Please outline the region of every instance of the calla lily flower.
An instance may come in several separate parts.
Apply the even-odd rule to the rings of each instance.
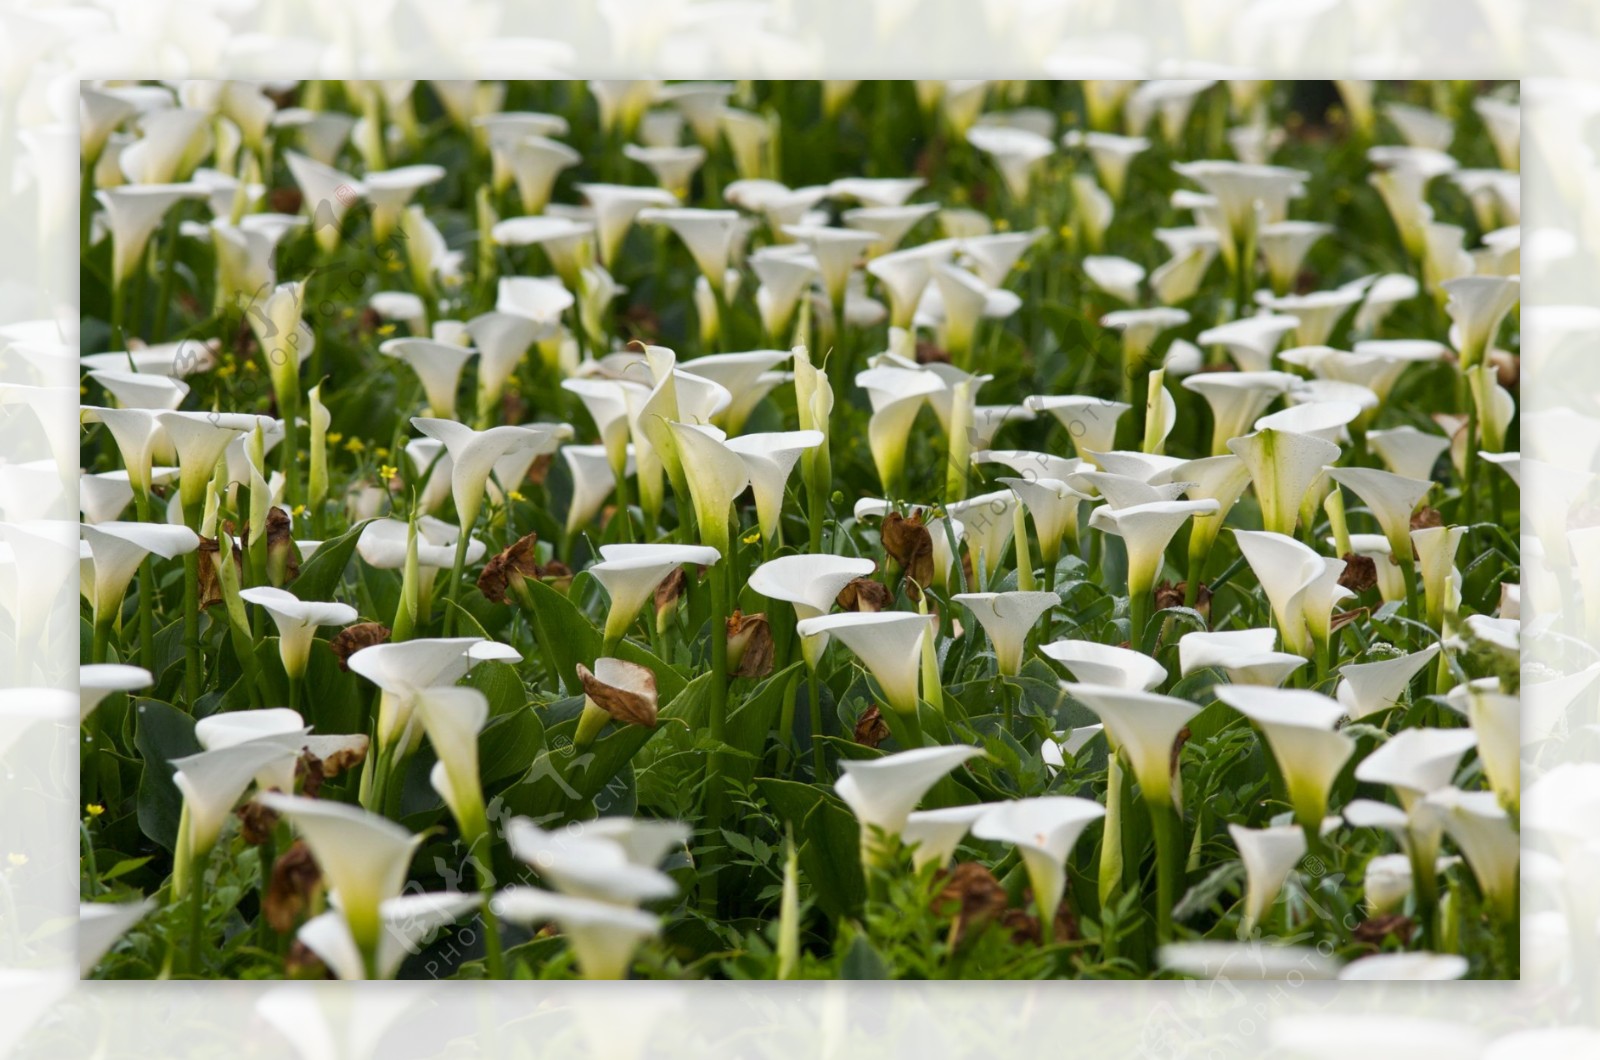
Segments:
[[[583,977],[590,980],[612,980],[625,978],[634,953],[645,939],[656,936],[660,930],[659,918],[650,913],[605,902],[544,891],[529,887],[513,887],[501,892],[492,900],[491,907],[499,917],[529,925],[549,920],[556,921],[569,941]]]
[[[1121,202],[1126,186],[1128,169],[1135,157],[1150,148],[1150,141],[1143,136],[1124,136],[1106,132],[1072,130],[1062,137],[1063,145],[1070,148],[1081,147],[1086,149],[1102,184],[1113,201]]]
[[[92,559],[83,588],[93,607],[96,625],[112,621],[118,613],[128,585],[147,556],[154,554],[168,559],[197,550],[200,543],[198,536],[187,527],[133,522],[105,522],[81,527],[82,538],[91,551]]]
[[[1155,501],[1118,509],[1102,505],[1091,514],[1090,526],[1123,539],[1127,554],[1129,596],[1130,636],[1136,645],[1141,644],[1144,634],[1141,624],[1148,612],[1149,598],[1161,569],[1168,544],[1181,526],[1192,517],[1217,513],[1219,506],[1215,500]]]
[[[478,905],[479,899],[474,895],[446,892],[409,894],[388,899],[380,905],[381,931],[373,959],[373,977],[386,980],[395,978],[407,954],[416,953],[421,942],[441,928],[454,922]],[[295,937],[314,953],[342,981],[362,981],[370,978],[362,954],[341,911],[334,910],[317,915],[301,926]]]
[[[788,479],[803,452],[821,445],[824,439],[817,430],[752,434],[729,439],[724,444],[743,460],[755,498],[759,525],[764,541],[777,541],[784,494]]]
[[[355,652],[346,660],[349,669],[378,687],[384,693],[379,706],[378,743],[386,748],[397,738],[408,733],[416,694],[426,689],[451,685],[467,673],[473,661],[469,650],[485,642],[479,637],[458,638],[424,638],[375,645]]]
[[[1468,276],[1445,281],[1442,286],[1449,298],[1444,308],[1453,322],[1450,340],[1457,350],[1462,370],[1473,368],[1483,360],[1490,348],[1504,318],[1517,303],[1520,295],[1520,281],[1514,277]]]
[[[1192,570],[1202,573],[1204,563],[1229,513],[1251,481],[1248,466],[1237,456],[1226,454],[1182,462],[1153,477],[1153,484],[1182,484],[1184,493],[1190,501],[1212,500],[1218,505],[1215,513],[1197,515],[1191,528],[1188,551]]]
[[[400,895],[412,857],[426,836],[413,834],[382,817],[346,804],[274,793],[259,794],[256,801],[289,819],[305,840],[339,904],[339,910],[367,969],[375,975],[384,933],[383,905]]]
[[[1283,219],[1289,198],[1299,194],[1310,175],[1304,172],[1275,166],[1257,166],[1234,162],[1209,160],[1173,164],[1174,171],[1198,184],[1216,200],[1225,254],[1231,263],[1239,260],[1245,247],[1254,245],[1258,217],[1263,215],[1268,223]]]
[[[302,753],[309,753],[324,761],[326,775],[334,775],[341,760],[358,761],[366,755],[369,739],[364,735],[310,735],[305,721],[297,711],[285,708],[262,708],[253,710],[218,712],[196,722],[194,734],[204,751],[216,751],[251,742],[265,742],[294,751],[292,756],[275,759],[255,774],[256,785],[262,790],[293,792],[297,762]]]
[[[492,412],[511,376],[532,344],[550,337],[555,333],[555,324],[533,319],[523,315],[495,310],[480,315],[467,322],[466,326],[479,354],[477,407],[480,419]],[[454,384],[449,390],[453,397]]]
[[[419,589],[423,599],[429,598],[439,570],[451,568],[454,563],[455,547],[462,535],[459,528],[430,517],[424,517],[418,521],[417,549]],[[402,570],[406,567],[409,549],[409,529],[406,521],[395,519],[377,519],[366,527],[357,543],[357,552],[365,562],[377,569]],[[487,549],[483,541],[470,537],[465,556],[466,563],[473,564],[482,559]]]
[[[607,591],[611,601],[604,635],[609,642],[620,641],[644,604],[673,569],[685,563],[708,566],[718,562],[722,555],[714,548],[698,546],[663,544],[642,544],[638,545],[606,545],[601,548],[601,561],[591,566],[589,571]]]
[[[863,864],[876,864],[886,851],[875,836],[874,831],[891,843],[901,835],[914,808],[938,781],[970,759],[984,754],[978,747],[951,745],[913,749],[871,760],[842,760],[839,764],[844,774],[834,785],[835,790],[856,816],[861,826],[861,844]]]
[[[1016,524],[1013,515],[1017,502],[1011,490],[1001,490],[973,497],[966,500],[946,505],[947,515],[959,525],[965,536],[969,554],[973,557],[975,570],[981,570],[986,585],[993,578],[1013,536]]]
[[[600,263],[609,268],[614,261],[628,230],[633,224],[638,214],[646,208],[671,208],[677,205],[677,198],[666,189],[610,184],[580,183],[575,188],[587,200],[594,212]]]
[[[1342,980],[1409,981],[1444,981],[1461,979],[1466,975],[1469,965],[1467,959],[1458,955],[1416,952],[1378,954],[1353,961],[1340,970],[1338,978]]]
[[[563,379],[561,387],[579,398],[594,423],[606,452],[614,475],[619,475],[626,458],[629,437],[628,396],[623,384],[613,380],[592,378]]]
[[[1330,786],[1355,750],[1355,740],[1333,728],[1344,716],[1344,708],[1331,698],[1308,690],[1266,688],[1257,686],[1219,685],[1212,690],[1219,700],[1257,724],[1271,748],[1284,780],[1287,798],[1297,821],[1308,835],[1319,834],[1326,811]]]
[[[620,724],[654,728],[657,722],[659,701],[655,675],[648,667],[614,658],[603,657],[596,660],[594,672],[579,662],[576,676],[585,694],[584,704],[574,742],[580,747],[587,747],[607,722],[614,719]]]
[[[570,471],[573,484],[573,490],[565,525],[569,537],[594,519],[618,482],[611,468],[609,454],[604,446],[584,446],[566,445],[559,450]],[[623,471],[623,478],[633,473],[635,464],[630,453],[626,455]]]
[[[567,144],[540,135],[528,135],[498,146],[498,154],[517,187],[519,202],[524,215],[532,216],[541,214],[549,202],[554,183],[561,172],[581,162],[581,155]]]
[[[1449,610],[1450,584],[1455,567],[1455,558],[1466,528],[1461,526],[1431,527],[1412,531],[1411,536],[1416,558],[1418,575],[1422,583],[1427,609],[1428,624],[1437,630],[1442,630],[1445,616]]]
[[[1296,377],[1283,371],[1248,371],[1192,374],[1183,380],[1182,387],[1201,395],[1211,409],[1213,418],[1212,455],[1219,456],[1228,454],[1230,441],[1247,433],[1269,405],[1297,383]]]
[[[1414,479],[1431,481],[1434,469],[1439,457],[1451,443],[1446,436],[1425,432],[1409,425],[1390,429],[1369,431],[1367,435],[1368,444],[1394,473]]]
[[[444,800],[468,844],[475,844],[488,833],[482,786],[479,775],[478,737],[489,716],[489,702],[482,692],[472,688],[437,687],[424,690],[415,696],[413,708],[438,758],[430,776],[431,784]]]
[[[941,240],[883,254],[872,259],[866,266],[866,271],[878,279],[888,293],[890,308],[890,327],[908,329],[913,325],[915,313],[923,294],[932,278],[934,266],[948,263],[958,245],[955,240]]]
[[[241,590],[239,595],[242,600],[263,607],[272,617],[279,631],[279,649],[286,674],[292,679],[300,678],[305,671],[316,630],[322,626],[345,626],[357,620],[358,612],[347,604],[303,601],[287,591],[266,586],[258,586]]]
[[[260,417],[244,414],[169,411],[158,414],[156,418],[176,450],[179,467],[179,497],[185,512],[190,511],[204,499],[206,488],[227,446],[239,435],[256,427]]]
[[[479,352],[474,347],[428,338],[405,337],[386,340],[379,347],[379,353],[404,361],[415,371],[426,395],[429,415],[447,419],[455,417],[460,376],[467,361]]]
[[[1469,729],[1452,729],[1408,728],[1400,731],[1378,747],[1357,765],[1354,776],[1358,781],[1387,786],[1394,790],[1403,808],[1409,813],[1421,799],[1450,785],[1463,755],[1476,744],[1476,735]]]
[[[1003,676],[1014,676],[1020,672],[1024,647],[1029,633],[1045,614],[1060,603],[1060,597],[1052,592],[1012,591],[956,594],[951,598],[967,607],[979,621],[994,647],[998,672]]]
[[[579,831],[545,831],[526,818],[516,818],[507,827],[507,840],[515,856],[537,869],[541,877],[565,895],[627,907],[671,897],[679,890],[672,878],[653,867],[674,846],[681,845],[688,837],[688,830],[678,822],[636,821],[629,818],[601,818]]]
[[[1243,460],[1248,468],[1260,506],[1265,530],[1291,536],[1300,517],[1302,502],[1325,466],[1337,460],[1340,451],[1338,445],[1310,435],[1269,427],[1227,442],[1228,448]]]
[[[105,209],[112,238],[112,282],[114,287],[122,285],[139,267],[149,240],[169,210],[184,198],[196,198],[204,195],[204,187],[198,184],[145,183],[120,187],[106,188],[95,192],[95,197]]]
[[[172,780],[183,796],[184,813],[180,823],[179,842],[184,846],[177,856],[184,861],[188,877],[186,886],[173,888],[176,894],[200,883],[197,869],[215,845],[239,798],[257,775],[298,758],[298,742],[306,731],[252,740],[171,760],[175,771]]]
[[[1520,782],[1522,709],[1519,697],[1499,692],[1497,679],[1487,678],[1458,685],[1451,689],[1445,698],[1449,704],[1467,717],[1477,738],[1478,758],[1491,788],[1503,804],[1512,812],[1518,812],[1520,804]]]
[[[324,253],[330,253],[338,247],[342,222],[348,209],[366,195],[365,184],[350,175],[292,150],[283,155],[291,174],[302,194],[303,209],[311,224],[316,241]]]
[[[785,235],[807,246],[816,260],[824,290],[837,313],[844,304],[847,282],[859,259],[879,239],[874,233],[845,228],[801,224],[784,226],[782,230]]]
[[[573,291],[579,290],[581,270],[593,264],[595,230],[592,224],[563,216],[543,215],[508,219],[494,225],[491,234],[494,241],[502,246],[539,246],[562,281]]]
[[[1037,228],[1023,232],[1008,232],[968,235],[960,239],[959,245],[962,256],[981,280],[991,288],[1002,288],[1026,251],[1044,235],[1044,229]]]
[[[1080,458],[1098,464],[1090,454],[1114,449],[1117,424],[1132,405],[1099,397],[1034,395],[1026,399],[1025,405],[1034,411],[1049,411],[1066,430]]]
[[[1047,571],[1054,571],[1060,558],[1063,539],[1069,539],[1076,549],[1079,533],[1080,503],[1091,498],[1057,479],[1000,478],[1000,482],[1009,487],[1032,518],[1039,543],[1041,556]]]
[[[1028,201],[1033,176],[1040,163],[1056,150],[1050,139],[1025,129],[986,125],[977,125],[966,132],[966,140],[993,160],[1014,200],[1019,203]]]
[[[1306,835],[1300,827],[1288,825],[1255,830],[1230,823],[1229,832],[1245,866],[1247,884],[1239,932],[1241,937],[1248,937],[1262,921],[1272,906],[1289,874],[1306,851]]]
[[[89,372],[88,376],[114,397],[119,407],[126,409],[151,409],[168,410],[176,408],[189,393],[190,387],[180,380],[163,375],[102,369]]]
[[[80,903],[77,927],[77,950],[81,978],[88,979],[99,962],[123,935],[155,908],[154,899],[146,899],[118,903],[106,902]]]
[[[622,149],[624,156],[650,169],[661,188],[680,201],[687,198],[693,176],[704,163],[707,156],[705,149],[697,145],[684,147],[675,145],[647,146],[625,144]]]
[[[1283,221],[1261,226],[1258,236],[1258,242],[1266,264],[1269,282],[1275,296],[1283,297],[1292,289],[1307,255],[1315,244],[1334,230],[1332,225],[1302,221]]]
[[[776,350],[754,350],[742,352],[706,355],[680,364],[681,369],[699,378],[708,380],[725,388],[734,399],[733,403],[712,417],[713,422],[731,432],[736,432],[743,427],[743,418],[735,419],[735,412],[740,406],[745,395],[763,385],[762,380],[771,375],[770,370],[792,358],[792,352]]]
[[[1333,481],[1354,491],[1365,501],[1374,518],[1378,521],[1396,559],[1403,563],[1413,560],[1410,522],[1413,511],[1433,487],[1432,480],[1412,479],[1389,472],[1367,468],[1345,468],[1329,467],[1324,470]]]
[[[668,425],[682,464],[690,495],[695,509],[696,523],[702,542],[722,554],[728,554],[731,548],[730,509],[735,499],[750,485],[751,474],[745,458],[724,442],[716,429],[674,422]]]
[[[87,718],[106,697],[117,692],[126,692],[148,687],[155,682],[150,672],[140,667],[122,664],[87,664],[79,666],[80,704],[80,722]]]
[[[1265,292],[1258,292],[1257,301],[1271,311],[1291,316],[1297,321],[1292,333],[1297,346],[1317,346],[1325,344],[1341,317],[1364,299],[1365,287],[1357,283],[1330,290],[1298,295],[1273,296]]]
[[[724,282],[735,243],[741,232],[741,219],[737,211],[682,208],[645,209],[637,215],[641,222],[666,224],[684,243],[704,277],[716,288]]]
[[[788,331],[795,310],[812,279],[819,273],[817,261],[806,248],[777,246],[763,248],[750,254],[747,261],[761,282],[755,295],[764,328],[773,341],[781,341]]]
[[[1125,755],[1146,800],[1154,804],[1171,800],[1173,792],[1173,748],[1180,731],[1201,710],[1197,705],[1185,700],[1132,688],[1086,683],[1063,682],[1061,686],[1066,693],[1092,710],[1104,723],[1106,736],[1114,752]]]
[[[1041,924],[1052,924],[1065,890],[1067,876],[1065,864],[1077,839],[1088,825],[1105,816],[1105,808],[1094,802],[1078,797],[1046,796],[999,803],[974,822],[971,832],[979,838],[1008,843],[1016,847],[1024,863],[1033,892]]]
[[[1395,707],[1414,676],[1423,671],[1438,653],[1440,647],[1436,642],[1417,652],[1364,663],[1348,664],[1340,668],[1341,680],[1336,692],[1336,698],[1345,708],[1350,720],[1359,720]]]
[[[798,619],[803,620],[829,614],[838,595],[851,580],[871,575],[876,567],[872,560],[829,555],[792,555],[770,560],[754,570],[747,583],[751,590],[773,600],[782,600],[792,604]],[[814,669],[827,645],[828,633],[820,632],[802,638],[801,647],[808,666]]]
[[[906,449],[915,417],[929,395],[944,389],[945,385],[935,373],[895,367],[869,368],[856,376],[855,383],[866,390],[873,410],[868,430],[869,444],[882,486],[890,494],[899,493],[902,486]]]
[[[927,616],[906,612],[846,612],[804,619],[797,624],[796,631],[803,639],[822,634],[834,635],[851,650],[876,680],[889,706],[903,715],[916,714],[923,641],[930,631],[930,621]]]
[[[1493,792],[1483,791],[1467,792],[1448,787],[1430,794],[1419,804],[1418,813],[1438,823],[1461,850],[1487,900],[1503,921],[1518,915],[1518,870],[1520,859],[1520,837],[1510,817]]]
[[[1220,345],[1234,360],[1242,373],[1264,373],[1270,370],[1274,353],[1283,336],[1294,330],[1299,324],[1298,317],[1271,313],[1263,313],[1244,317],[1209,329],[1200,333],[1197,340],[1201,346]]]
[[[1059,640],[1041,646],[1040,651],[1050,658],[1064,665],[1081,684],[1103,686],[1135,691],[1151,691],[1167,680],[1166,669],[1148,655],[1133,650],[1086,640]]]
[[[1298,655],[1275,650],[1278,632],[1270,628],[1223,631],[1196,631],[1185,634],[1178,642],[1181,673],[1186,676],[1198,670],[1210,668],[1221,670],[1232,684],[1278,687],[1294,671],[1305,665],[1306,659]]]
[[[909,231],[925,218],[933,214],[939,207],[934,203],[889,207],[863,207],[845,211],[840,216],[846,227],[872,233],[878,238],[868,249],[868,254],[874,257],[894,251]]]
[[[1287,650],[1298,655],[1309,656],[1314,644],[1325,644],[1331,632],[1331,610],[1335,603],[1351,594],[1337,583],[1345,567],[1345,561],[1324,558],[1292,537],[1271,532],[1234,530],[1236,541],[1267,596]]]
[[[913,868],[919,870],[930,863],[943,868],[954,855],[956,849],[969,832],[976,821],[998,805],[994,803],[976,804],[913,812],[908,815],[900,834],[902,842],[912,849]]]
[[[1137,303],[1139,296],[1139,287],[1146,275],[1144,268],[1136,263],[1120,257],[1091,255],[1083,259],[1082,264],[1086,275],[1096,287],[1126,303]]]
[[[465,534],[475,522],[483,501],[486,483],[497,461],[508,454],[525,450],[552,452],[569,429],[564,425],[543,427],[503,426],[477,431],[449,419],[415,417],[411,422],[422,433],[443,443],[450,454],[452,491],[457,514]]]
[[[1155,234],[1171,252],[1172,257],[1149,274],[1149,288],[1162,305],[1174,305],[1188,300],[1196,294],[1218,252],[1219,238],[1213,229],[1196,226],[1168,229],[1156,229]]]
[[[974,273],[947,263],[936,263],[931,269],[934,282],[924,290],[915,321],[938,327],[943,345],[957,366],[963,366],[970,358],[979,321],[985,318],[1004,319],[1021,307],[1020,298],[1012,292],[989,285]]]
[[[441,166],[430,164],[417,164],[381,171],[369,171],[364,175],[363,182],[367,199],[373,205],[372,217],[373,239],[381,243],[389,239],[398,224],[402,214],[417,191],[426,186],[437,183],[446,176],[446,170]]]

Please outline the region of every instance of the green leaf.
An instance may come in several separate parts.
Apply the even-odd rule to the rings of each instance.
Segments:
[[[135,746],[144,763],[137,794],[137,813],[141,832],[168,851],[174,850],[183,798],[173,782],[170,761],[197,753],[202,749],[194,733],[194,718],[170,705],[157,700],[142,699],[135,705],[136,725]]]
[[[885,963],[864,934],[856,934],[841,963],[839,978],[843,980],[885,980],[891,978]]]
[[[835,799],[827,798],[818,803],[806,817],[800,832],[804,841],[798,852],[800,868],[812,885],[818,906],[835,919],[855,915],[865,900],[866,888],[860,862],[860,830],[854,815]]]
[[[321,544],[311,558],[301,567],[299,575],[287,585],[287,589],[299,599],[307,601],[329,601],[338,588],[362,532],[371,519],[356,524],[339,537]]]
[[[488,698],[491,719],[518,711],[529,702],[529,695],[514,665],[501,662],[488,662],[475,665],[461,684],[479,690]]]
[[[520,706],[508,712],[493,716],[478,738],[481,781],[487,786],[511,776],[533,761],[544,745],[545,727],[538,711],[529,706]]]

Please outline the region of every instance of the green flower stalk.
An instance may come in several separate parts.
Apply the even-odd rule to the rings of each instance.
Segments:
[[[302,364],[311,355],[314,344],[313,332],[303,322],[305,287],[304,282],[290,282],[279,285],[246,315],[266,365],[278,410],[283,420],[285,435],[280,447],[286,499],[293,505],[302,501],[300,470],[300,391],[299,372]]]

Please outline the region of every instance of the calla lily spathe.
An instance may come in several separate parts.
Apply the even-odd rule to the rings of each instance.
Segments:
[[[444,800],[468,844],[475,844],[487,836],[488,828],[479,768],[478,737],[489,716],[489,702],[482,692],[472,688],[437,687],[422,691],[415,696],[413,708],[438,758],[430,774],[430,783]]]
[[[82,540],[88,545],[91,555],[83,586],[84,594],[92,603],[97,622],[108,622],[116,616],[128,585],[148,555],[157,555],[169,559],[196,550],[200,543],[198,536],[187,527],[133,522],[105,522],[93,525],[85,524],[81,527]]]
[[[80,722],[87,718],[104,699],[117,692],[127,692],[148,687],[154,683],[153,675],[141,667],[123,664],[86,664],[79,667]]]
[[[1241,937],[1248,937],[1260,924],[1273,904],[1287,878],[1306,851],[1306,837],[1303,829],[1292,825],[1255,829],[1229,824],[1229,831],[1246,870],[1246,889],[1239,932]]]
[[[611,601],[604,633],[608,640],[619,641],[654,591],[673,569],[687,562],[708,566],[720,561],[721,553],[711,547],[665,544],[614,544],[601,547],[601,561],[591,566],[589,571],[607,591]]]
[[[1338,445],[1310,435],[1268,427],[1229,441],[1227,447],[1247,465],[1260,507],[1265,531],[1291,536],[1299,519],[1302,502],[1325,466],[1335,461],[1340,453]]]
[[[1135,691],[1151,691],[1166,681],[1167,675],[1165,668],[1149,655],[1129,649],[1087,640],[1059,640],[1041,646],[1040,652],[1066,667],[1077,681],[1084,685],[1096,685]]]
[[[823,634],[836,637],[852,651],[876,680],[890,707],[901,714],[915,715],[918,704],[918,693],[923,641],[930,632],[930,621],[927,616],[906,612],[847,612],[804,619],[797,624],[796,631],[803,639]]]
[[[751,434],[729,439],[724,444],[743,460],[756,503],[758,524],[764,540],[772,542],[777,540],[787,481],[802,453],[820,446],[825,439],[818,430]]]
[[[570,429],[564,425],[548,425],[543,427],[505,426],[476,431],[453,420],[417,417],[412,419],[412,425],[422,433],[443,443],[450,454],[452,491],[458,517],[465,533],[475,523],[483,501],[485,486],[497,460],[511,452],[531,449],[542,452],[553,451]]]
[[[342,981],[362,981],[369,978],[392,979],[397,975],[406,956],[418,952],[421,943],[439,929],[457,920],[478,904],[477,896],[452,892],[407,894],[387,899],[380,906],[381,931],[373,958],[371,975],[341,909],[322,913],[303,924],[295,936],[320,959]]]
[[[1345,561],[1325,558],[1292,537],[1264,531],[1235,530],[1234,534],[1241,551],[1267,596],[1287,650],[1298,655],[1310,656],[1314,644],[1326,643],[1331,631],[1331,609],[1338,601],[1350,595],[1350,591],[1337,583],[1345,568]]]
[[[1340,668],[1341,679],[1335,695],[1351,720],[1359,720],[1395,707],[1413,678],[1425,669],[1438,653],[1441,647],[1436,642],[1417,652],[1363,663],[1348,664]]]
[[[1218,631],[1196,631],[1185,634],[1178,642],[1181,673],[1185,676],[1202,669],[1212,668],[1222,671],[1231,683],[1277,687],[1293,672],[1306,664],[1306,659],[1298,655],[1275,650],[1279,633],[1273,628]]]
[[[497,894],[491,902],[497,916],[530,925],[549,920],[556,922],[571,945],[582,975],[589,980],[612,980],[625,978],[634,953],[643,941],[657,935],[660,930],[659,918],[647,912],[591,899],[558,894],[529,887],[514,887]]]
[[[1147,802],[1170,801],[1173,791],[1173,747],[1180,731],[1200,710],[1199,706],[1186,700],[1132,688],[1085,683],[1062,682],[1062,689],[1093,711],[1105,725],[1105,733],[1115,752],[1125,755]]]
[[[930,863],[943,868],[955,854],[956,849],[977,820],[995,807],[993,802],[912,812],[908,816],[900,834],[902,842],[912,849],[913,868],[919,870]]]
[[[1066,862],[1075,843],[1086,827],[1107,814],[1102,806],[1083,797],[1045,796],[998,803],[972,824],[972,833],[979,838],[1011,844],[1018,850],[1028,874],[1041,924],[1052,926],[1066,886]]]
[[[952,599],[964,605],[978,620],[989,637],[994,649],[998,671],[1002,676],[1014,676],[1020,672],[1024,647],[1028,635],[1046,614],[1062,601],[1054,592],[1011,591],[955,594]]]
[[[279,633],[279,649],[286,674],[292,679],[302,676],[308,663],[311,646],[317,629],[322,626],[343,626],[354,622],[359,616],[354,608],[345,604],[333,602],[326,603],[302,600],[285,590],[266,586],[257,586],[240,590],[240,599],[260,606],[272,616]]]
[[[835,790],[856,816],[860,824],[863,863],[869,865],[877,862],[885,852],[874,832],[890,843],[901,834],[911,812],[931,788],[949,773],[970,759],[984,754],[978,747],[952,745],[913,749],[871,760],[840,761],[844,774],[834,785]]]
[[[1344,709],[1331,698],[1309,690],[1268,688],[1256,686],[1218,685],[1213,690],[1218,699],[1256,724],[1267,739],[1283,777],[1288,801],[1300,826],[1311,836],[1320,833],[1332,783],[1355,750],[1355,740],[1334,728],[1344,716]]]

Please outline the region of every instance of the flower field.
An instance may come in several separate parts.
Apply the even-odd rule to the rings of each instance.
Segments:
[[[1484,82],[1060,81],[1056,82],[85,82],[82,89],[81,949],[84,975],[102,978],[1517,978],[1519,974],[1519,111],[1514,86]]]

